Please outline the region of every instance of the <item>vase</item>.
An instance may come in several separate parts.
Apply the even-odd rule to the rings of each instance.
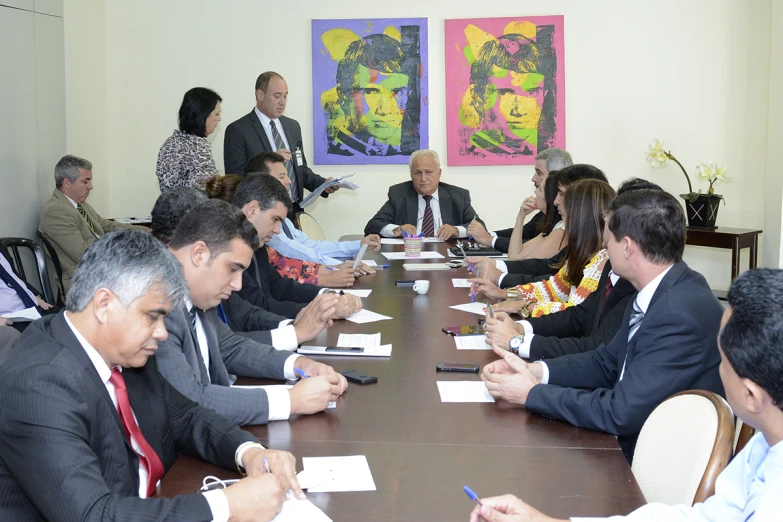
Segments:
[[[699,194],[698,198],[692,202],[686,201],[686,213],[689,227],[711,230],[716,229],[716,221],[721,197],[716,195],[704,194]]]

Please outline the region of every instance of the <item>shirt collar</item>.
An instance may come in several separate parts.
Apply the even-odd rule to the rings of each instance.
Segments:
[[[669,272],[673,265],[670,265],[655,278],[639,291],[636,298],[636,303],[641,311],[646,314],[652,299],[660,283],[667,273]]]
[[[432,199],[439,202],[439,189],[435,189],[437,190],[432,194]],[[417,193],[418,194],[418,198],[421,202],[423,200],[423,196],[422,195]]]
[[[63,193],[63,194],[74,207],[74,208],[78,208],[78,204],[72,199]]]
[[[67,324],[87,354],[105,386],[111,376],[111,370],[98,352],[76,328],[70,320],[68,316],[70,312],[66,311],[63,315]],[[115,366],[122,371],[121,367]]]
[[[617,275],[611,270],[610,269],[609,275],[610,281],[611,279],[612,286],[616,286],[618,281],[620,280],[620,277]]]
[[[262,125],[266,128],[270,128],[270,122],[274,120],[279,128],[278,118],[273,120],[266,115],[261,112],[256,106],[254,110]]]

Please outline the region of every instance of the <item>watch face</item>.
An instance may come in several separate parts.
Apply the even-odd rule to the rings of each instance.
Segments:
[[[522,339],[521,339],[517,336],[518,337],[514,337],[510,340],[509,345],[512,350],[518,350],[522,343]]]

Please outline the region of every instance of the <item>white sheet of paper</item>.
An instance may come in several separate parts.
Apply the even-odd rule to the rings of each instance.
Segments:
[[[28,322],[36,320],[42,317],[41,316],[36,307],[31,307],[26,309],[14,312],[10,312],[2,315],[2,317],[10,319],[13,322]]]
[[[438,252],[434,251],[422,251],[419,256],[413,257],[406,257],[405,252],[382,252],[383,256],[390,260],[401,260],[432,259],[440,259],[445,257]]]
[[[494,256],[476,256],[479,257],[489,257],[495,259],[504,259],[508,258],[508,254],[504,253],[505,254]],[[449,249],[448,253],[448,257],[451,258],[462,258],[464,257],[460,254],[455,254]],[[467,257],[471,257],[470,253]]]
[[[381,345],[381,332],[374,334],[350,334],[340,333],[336,347],[377,347]]]
[[[378,266],[376,261],[372,260],[363,260],[362,262],[366,265],[370,267],[376,267]]]
[[[454,309],[468,312],[484,316],[485,314],[484,310],[488,304],[481,302],[474,302],[458,305],[449,306]]]
[[[423,243],[444,243],[444,241],[436,237],[427,237],[423,238]]]
[[[370,289],[331,289],[338,293],[342,291],[346,294],[354,295],[361,298],[366,298],[371,294],[372,290]]]
[[[455,402],[464,403],[469,402],[473,403],[480,402],[496,402],[492,396],[483,381],[436,381],[442,402]]]
[[[243,389],[266,389],[280,387],[285,387],[286,389],[290,389],[294,387],[293,385],[232,385],[231,387]],[[336,408],[336,402],[329,402],[326,409],[332,409]]]
[[[465,279],[461,278],[452,278],[453,287],[458,288],[469,288],[472,284],[468,282],[466,278]]]
[[[271,522],[299,522],[303,521],[312,522],[333,522],[323,511],[308,500],[291,499],[285,501],[282,506],[282,509]]]
[[[297,353],[307,355],[327,355],[357,357],[391,357],[392,345],[390,344],[373,347],[366,347],[363,352],[346,352],[340,353],[330,352],[326,352],[326,346],[301,346],[297,351]]]
[[[384,320],[389,320],[393,318],[388,316],[387,316],[370,311],[366,309],[363,309],[351,315],[346,318],[346,320],[359,324],[374,322]]]
[[[452,269],[448,264],[444,263],[404,263],[403,266],[405,270],[416,271],[447,271]]]
[[[485,335],[459,335],[454,337],[456,346],[458,350],[490,350],[492,349],[491,345],[487,344]]]
[[[381,244],[398,245],[403,245],[404,243],[404,239],[400,238],[381,238]]]
[[[309,488],[309,492],[337,492],[360,491],[375,491],[376,487],[366,458],[363,454],[355,456],[327,457],[302,457],[304,470],[312,474],[312,481],[313,485]]]

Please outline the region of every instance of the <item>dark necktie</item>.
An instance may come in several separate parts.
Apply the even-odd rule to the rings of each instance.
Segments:
[[[101,237],[94,223],[88,215],[83,207],[79,204],[77,204],[77,210],[81,216],[85,219],[91,231],[96,238]]]
[[[126,386],[122,373],[116,368],[112,368],[110,382],[114,385],[117,402],[117,410],[125,431],[125,436],[133,447],[131,439],[135,441],[143,454],[137,454],[141,464],[148,474],[147,497],[152,496],[156,491],[157,482],[163,477],[164,467],[159,457],[143,436],[133,416]]]
[[[613,288],[611,276],[611,272],[607,276],[606,284],[605,284],[596,312],[594,319],[593,325],[590,333],[595,333],[599,326],[602,314],[605,309],[608,298]]]
[[[629,345],[632,339],[641,325],[645,314],[641,310],[636,300],[633,303],[633,308],[630,315],[628,341]],[[618,382],[623,379],[628,353],[628,348],[626,348],[626,353]]]
[[[191,322],[192,331],[195,335],[197,333],[196,326],[196,316],[197,318],[195,306],[191,306],[188,312],[190,316]]]
[[[294,159],[293,155],[291,160],[284,162],[291,182],[290,190],[292,201],[296,202],[297,189],[295,168],[293,164]],[[276,150],[285,149],[286,147],[281,135],[277,129],[276,124],[274,120],[270,120],[270,128],[275,144]]]
[[[284,233],[289,239],[293,239],[293,235],[285,221],[283,221],[282,223],[281,221],[281,226]]]
[[[421,232],[424,237],[432,237],[435,235],[434,226],[434,219],[432,210],[431,205],[431,200],[434,198],[430,195],[425,195],[427,196],[422,196],[425,202],[425,207],[423,216]]]
[[[35,307],[36,305],[35,301],[31,299],[29,295],[21,285],[16,280],[12,275],[8,273],[4,266],[0,265],[0,278],[5,282],[7,286],[15,291],[25,307],[28,308]]]

